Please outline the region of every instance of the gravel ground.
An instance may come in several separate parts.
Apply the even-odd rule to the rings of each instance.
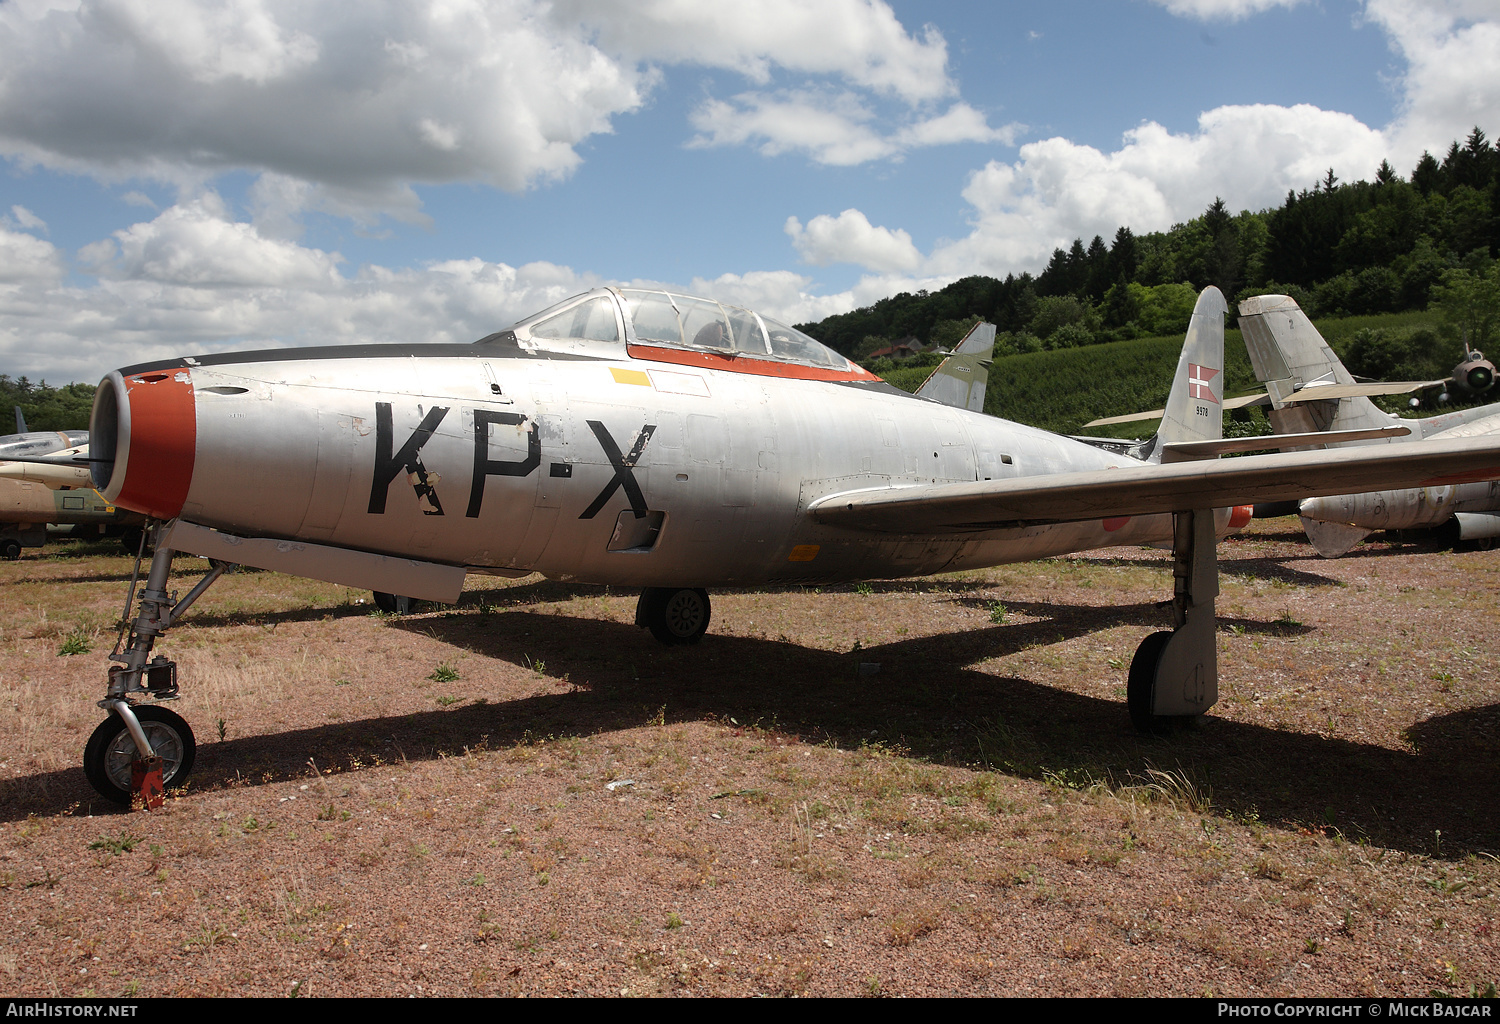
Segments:
[[[700,646],[666,650],[633,625],[634,595],[540,581],[484,581],[459,604],[399,619],[372,613],[367,594],[262,572],[222,579],[159,648],[181,664],[183,713],[198,734],[198,763],[188,786],[155,813],[124,813],[93,796],[79,767],[131,565],[105,546],[65,545],[0,566],[4,667],[0,674],[0,988],[22,996],[312,995],[1418,995],[1493,991],[1500,969],[1494,929],[1500,876],[1500,684],[1495,649],[1500,554],[1377,541],[1338,561],[1322,561],[1280,520],[1221,545],[1220,703],[1197,727],[1163,739],[1137,738],[1123,710],[1124,670],[1141,638],[1166,624],[1171,572],[1164,552],[1134,549],[944,577],[836,589],[715,593],[715,622]],[[183,557],[173,586],[185,591],[205,563]]]

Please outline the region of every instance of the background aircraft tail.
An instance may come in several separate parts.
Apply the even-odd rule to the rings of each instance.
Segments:
[[[996,333],[995,325],[981,322],[975,325],[949,356],[941,362],[914,394],[950,406],[982,413],[989,369],[991,365]]]
[[[1303,390],[1302,399],[1317,385],[1355,385],[1355,380],[1292,297],[1279,295],[1262,295],[1241,302],[1239,324],[1257,379],[1266,385],[1272,404],[1267,416],[1277,434],[1379,428],[1399,422],[1399,418],[1380,410],[1369,398],[1360,395],[1315,401],[1291,401],[1295,391]],[[1389,443],[1385,438],[1352,443]]]
[[[1163,443],[1215,440],[1222,438],[1224,321],[1228,306],[1217,287],[1209,286],[1202,291],[1195,306],[1157,436],[1158,445],[1150,458],[1160,462]]]

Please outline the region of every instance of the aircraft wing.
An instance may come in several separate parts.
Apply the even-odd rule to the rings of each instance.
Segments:
[[[1451,440],[1271,454],[1221,460],[1133,466],[1099,471],[1053,474],[969,483],[917,485],[849,491],[815,500],[807,510],[814,519],[830,525],[886,533],[971,532],[1042,524],[1183,511],[1387,489],[1421,487],[1500,478],[1500,437],[1483,436]]]
[[[1348,384],[1310,384],[1296,390],[1293,394],[1282,399],[1283,404],[1386,395],[1403,394],[1447,384],[1447,379],[1424,381],[1371,382]]]
[[[1084,424],[1084,428],[1158,419],[1162,418],[1166,412],[1163,408],[1148,411],[1096,419]],[[1267,405],[1271,403],[1267,393],[1260,393],[1234,398],[1225,399],[1222,404],[1222,410],[1229,411],[1252,405]]]

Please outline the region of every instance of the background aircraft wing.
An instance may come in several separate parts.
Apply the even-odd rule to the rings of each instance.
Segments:
[[[989,481],[867,489],[831,495],[811,503],[807,512],[820,523],[887,533],[972,532],[1011,527],[1182,511],[1386,489],[1430,486],[1500,478],[1500,436],[1482,436],[1451,440],[1248,456],[1234,459],[1123,467],[1109,470],[1044,475]]]
[[[1162,418],[1166,412],[1163,408],[1148,411],[1096,419],[1084,424],[1084,428],[1112,425],[1129,422],[1144,421]],[[1257,394],[1225,399],[1222,403],[1222,410],[1229,411],[1252,405],[1270,405],[1269,394],[1262,392]]]

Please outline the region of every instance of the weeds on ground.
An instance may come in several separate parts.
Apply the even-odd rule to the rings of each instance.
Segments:
[[[67,636],[58,652],[58,656],[69,656],[89,653],[92,648],[92,639],[90,633],[81,626],[77,626]]]
[[[134,835],[122,830],[118,838],[102,837],[89,844],[89,850],[101,850],[117,856],[123,853],[132,851],[142,841],[142,837]]]

